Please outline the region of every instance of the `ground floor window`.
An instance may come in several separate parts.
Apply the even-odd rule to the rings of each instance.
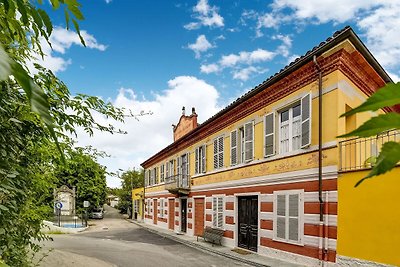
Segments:
[[[224,220],[223,214],[224,210],[223,199],[222,195],[217,197],[213,197],[213,227],[218,228],[223,228],[223,218]]]
[[[286,191],[275,191],[274,194],[274,239],[280,241],[297,244],[301,244],[303,237],[303,231],[304,227],[303,222],[304,213],[303,190],[288,190]]]

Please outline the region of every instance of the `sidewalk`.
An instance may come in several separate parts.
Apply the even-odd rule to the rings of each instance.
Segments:
[[[279,260],[260,255],[255,253],[251,253],[246,255],[242,255],[231,250],[231,248],[223,246],[215,245],[204,241],[203,238],[199,238],[191,236],[183,235],[179,235],[174,232],[151,225],[139,222],[129,219],[126,220],[137,225],[149,231],[159,235],[173,240],[191,247],[222,256],[247,264],[252,266],[265,267],[299,267],[304,265],[300,265]]]

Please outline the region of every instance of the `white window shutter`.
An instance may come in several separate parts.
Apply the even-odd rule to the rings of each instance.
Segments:
[[[199,161],[200,154],[199,156],[200,149],[198,146],[195,150],[195,173],[197,174],[200,172],[199,168],[200,170],[199,166],[200,168],[200,159]]]
[[[217,227],[217,198],[215,197],[213,197],[213,227]]]
[[[299,194],[290,194],[289,196],[288,194],[289,200],[289,207],[288,211],[289,219],[288,225],[289,223],[289,228],[288,239],[292,241],[296,241],[296,243],[299,239]]]
[[[182,165],[181,161],[181,157],[179,155],[177,158],[177,175],[180,175],[181,173],[181,165]]]
[[[222,228],[223,226],[223,199],[222,197],[218,197],[218,228]]]
[[[265,120],[264,126],[265,128],[265,149],[264,153],[266,158],[275,154],[275,115],[274,113],[270,113],[266,115]]]
[[[277,202],[276,209],[276,237],[283,239],[286,239],[286,195],[282,194],[283,195],[277,195],[276,204]]]
[[[221,168],[222,168],[224,163],[223,164],[224,158],[223,159],[224,153],[224,137],[222,136],[218,138],[218,149],[219,153],[218,158],[218,167]]]
[[[201,172],[204,173],[206,172],[206,147],[204,144],[202,147],[201,164],[202,162],[201,167]]]
[[[214,156],[214,169],[217,169],[218,167],[218,139],[215,139],[214,142],[213,146]]]
[[[310,146],[311,142],[311,94],[308,94],[301,98],[301,148],[304,148]]]
[[[186,153],[186,173],[185,173],[187,176],[188,177],[190,173],[190,154],[188,153]]]
[[[251,161],[253,158],[253,147],[254,129],[254,121],[247,123],[244,125],[245,143],[245,161]]]
[[[165,163],[166,169],[166,178],[169,177],[169,173],[170,163],[168,162]]]
[[[233,130],[235,131],[232,131],[230,136],[231,142],[231,165],[236,165],[237,163],[238,150],[237,147],[237,130]]]

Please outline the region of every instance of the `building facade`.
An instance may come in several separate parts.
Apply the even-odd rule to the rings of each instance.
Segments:
[[[145,173],[145,223],[193,236],[202,235],[205,226],[224,229],[223,245],[231,247],[239,247],[264,255],[312,266],[327,265],[377,262],[389,264],[400,263],[385,256],[373,257],[351,246],[351,237],[354,224],[363,223],[368,209],[367,200],[363,194],[365,207],[358,203],[361,217],[354,218],[346,202],[352,202],[352,185],[345,176],[351,176],[351,181],[355,181],[354,175],[370,166],[361,164],[363,168],[347,169],[342,167],[356,163],[357,145],[342,147],[338,136],[354,129],[375,114],[363,113],[344,118],[339,118],[344,112],[361,104],[370,95],[391,80],[350,27],[346,27],[311,50],[200,125],[198,124],[195,110],[188,116],[183,112],[178,124],[174,128],[174,142],[142,163]],[[358,234],[368,234],[368,229],[359,229]],[[369,249],[373,250],[375,246],[371,240]],[[349,215],[341,218],[339,212]],[[390,180],[398,186],[399,181]],[[341,235],[346,236],[341,244]],[[392,244],[383,242],[386,247]],[[397,230],[397,240],[400,235]],[[356,242],[363,242],[362,238]]]
[[[143,212],[144,202],[143,203],[144,195],[144,188],[142,187],[140,188],[138,188],[132,189],[132,218],[135,220],[140,221],[144,220],[144,216]]]

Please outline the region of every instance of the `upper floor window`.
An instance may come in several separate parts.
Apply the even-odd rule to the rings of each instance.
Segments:
[[[224,138],[225,137],[221,136],[215,139],[214,140],[213,148],[214,156],[214,169],[218,169],[223,167],[224,165],[223,160],[224,162]]]
[[[170,177],[174,176],[174,172],[175,166],[174,160],[171,160],[167,162],[166,165],[166,177]]]
[[[279,114],[280,120],[279,119],[280,124],[279,127],[280,131],[279,138],[279,143],[280,153],[285,153],[291,151],[300,149],[301,129],[301,106],[299,102],[298,104],[283,111]]]
[[[163,163],[160,167],[160,181],[161,183],[164,182],[165,178],[165,166]]]
[[[307,94],[298,102],[291,106],[281,110],[278,114],[278,139],[279,153],[284,153],[297,150],[301,148],[304,148],[309,146],[311,142],[311,94]],[[264,152],[265,156],[270,156],[275,154],[275,113],[271,113],[266,115],[264,122],[264,139],[265,143],[264,148]]]
[[[254,156],[254,122],[252,121],[247,123],[243,126],[238,128],[238,129],[231,132],[231,166],[239,163],[247,162],[252,160]]]
[[[195,172],[196,174],[205,173],[206,171],[206,146],[204,145],[197,147],[195,151]]]

